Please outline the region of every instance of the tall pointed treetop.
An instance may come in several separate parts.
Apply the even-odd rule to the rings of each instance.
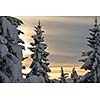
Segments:
[[[38,76],[42,76],[44,78],[45,82],[48,82],[49,80],[47,72],[50,72],[51,71],[49,67],[48,68],[49,62],[48,58],[47,58],[49,54],[46,50],[48,46],[46,46],[48,45],[43,42],[45,42],[43,34],[44,32],[42,29],[42,27],[40,21],[39,21],[37,26],[33,27],[35,28],[35,33],[32,37],[34,41],[34,43],[30,43],[32,47],[29,47],[29,48],[33,53],[31,56],[31,57],[33,60],[31,65],[30,66],[31,70],[32,69],[31,73],[34,77],[35,74],[38,78]]]
[[[97,17],[95,17],[95,23],[97,26]]]

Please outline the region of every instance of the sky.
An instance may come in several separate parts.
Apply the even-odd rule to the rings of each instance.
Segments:
[[[83,16],[77,17],[79,16],[70,17],[72,16],[15,16],[20,19],[25,23],[23,25],[19,27],[25,34],[20,36],[20,38],[21,38],[25,41],[25,45],[26,49],[24,52],[24,56],[28,56],[29,58],[24,62],[25,66],[27,66],[28,67],[31,63],[30,54],[32,53],[26,48],[29,47],[30,47],[30,42],[34,42],[31,36],[35,34],[34,30],[34,26],[36,26],[38,22],[39,21],[40,21],[42,26],[43,26],[43,30],[45,31],[44,35],[45,39],[45,43],[48,45],[48,49],[47,50],[50,54],[49,56],[50,66],[52,70],[52,74],[51,72],[50,76],[58,77],[56,76],[59,75],[61,66],[65,66],[65,71],[70,73],[73,67],[75,67],[79,74],[81,73],[82,75],[84,72],[85,71],[81,71],[80,68],[82,64],[77,60],[81,59],[81,53],[82,51],[86,51],[90,48],[87,47],[87,42],[86,37],[90,36],[89,35],[89,28],[93,27],[94,23],[94,16],[90,17]],[[100,17],[98,17],[98,23],[100,18]]]

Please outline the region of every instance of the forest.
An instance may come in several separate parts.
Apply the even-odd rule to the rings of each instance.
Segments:
[[[79,67],[87,71],[84,75],[79,76],[75,68],[73,68],[70,77],[68,73],[64,71],[63,67],[61,67],[61,71],[59,79],[50,79],[48,73],[51,73],[50,64],[48,57],[50,55],[48,51],[47,53],[47,48],[49,47],[45,42],[45,32],[42,28],[41,22],[39,21],[38,21],[36,26],[32,26],[34,27],[34,33],[31,37],[33,40],[33,42],[31,42],[29,47],[26,49],[29,49],[32,53],[30,56],[32,60],[32,62],[29,67],[32,70],[28,73],[22,73],[22,70],[26,70],[24,69],[28,66],[23,66],[23,61],[29,57],[26,56],[25,58],[23,55],[23,50],[25,50],[25,48],[23,44],[25,44],[25,40],[24,42],[20,37],[20,34],[23,34],[24,36],[24,32],[21,31],[23,30],[19,30],[18,27],[25,23],[19,19],[14,17],[8,16],[0,16],[0,83],[100,83],[100,25],[98,22],[98,20],[96,16],[95,18],[93,27],[89,29],[89,37],[86,37],[87,41],[87,43],[86,45],[90,48],[88,51],[84,52],[82,52],[82,58],[78,61],[83,62],[83,65]]]

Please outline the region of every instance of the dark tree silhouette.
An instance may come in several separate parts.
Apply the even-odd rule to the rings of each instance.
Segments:
[[[91,37],[87,37],[88,45],[91,49],[90,51],[86,52],[82,52],[82,56],[86,58],[81,60],[80,61],[84,62],[84,63],[81,68],[82,69],[89,70],[90,71],[89,75],[91,79],[91,82],[96,82],[94,83],[100,82],[100,30],[99,25],[97,21],[97,17],[95,17],[95,23],[93,27],[94,28],[89,29],[90,33],[89,32],[90,36]],[[85,77],[87,78],[88,76],[88,73]],[[88,78],[89,80],[90,83],[90,79],[88,77],[87,82],[88,82]],[[91,76],[90,74],[91,72]]]

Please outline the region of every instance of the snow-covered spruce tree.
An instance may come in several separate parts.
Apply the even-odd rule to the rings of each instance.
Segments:
[[[22,73],[22,66],[21,62],[23,57],[22,53],[22,49],[25,49],[23,48],[25,47],[20,44],[18,43],[23,43],[25,42],[21,40],[18,35],[21,33],[23,34],[23,32],[21,32],[21,31],[17,29],[19,25],[23,24],[24,23],[20,20],[16,18],[8,16],[0,16],[0,82],[7,82],[5,83],[10,82],[10,83],[14,82],[12,83],[19,82],[23,82]]]
[[[44,37],[43,35],[44,31],[42,29],[42,25],[41,27],[40,20],[38,24],[35,28],[34,26],[35,30],[35,32],[36,34],[31,37],[34,39],[34,43],[30,43],[32,47],[29,47],[29,48],[33,53],[31,56],[32,60],[33,60],[31,65],[30,67],[32,70],[31,71],[27,76],[26,82],[33,82],[31,83],[37,82],[35,83],[44,82],[49,82],[49,80],[47,72],[50,72],[51,71],[48,66],[49,64],[47,57],[48,57],[49,53],[45,51],[47,48],[47,44],[44,43]]]
[[[91,50],[87,52],[84,52],[83,51],[82,56],[86,56],[84,57],[86,58],[79,61],[85,62],[84,63],[81,68],[82,69],[89,70],[91,71],[85,74],[87,75],[85,75],[81,78],[85,80],[82,81],[81,79],[82,82],[94,82],[95,83],[100,82],[100,31],[99,24],[97,22],[97,17],[95,17],[95,23],[93,28],[89,29],[90,31],[90,37],[87,37],[88,42],[88,46],[92,49]]]
[[[67,78],[69,74],[68,73],[64,73],[63,67],[61,67],[61,72],[60,83],[66,83],[66,78]]]
[[[71,80],[72,79],[74,83],[79,83],[80,79],[79,75],[78,75],[76,70],[75,69],[74,67],[72,70],[71,76]]]

